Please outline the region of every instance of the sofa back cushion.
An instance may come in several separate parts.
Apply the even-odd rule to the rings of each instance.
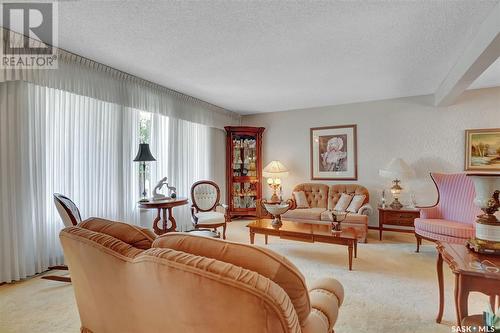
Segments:
[[[328,189],[329,191],[328,185],[316,183],[302,183],[304,184],[299,184],[294,187],[293,192],[297,192],[302,191],[305,193],[310,208],[327,208],[328,202]]]
[[[300,322],[303,323],[311,311],[308,291],[306,286],[304,277],[296,267],[284,257],[264,248],[238,243],[200,236],[196,236],[182,233],[169,233],[157,238],[153,244],[153,248],[167,248],[209,258],[215,259],[241,267],[258,273],[268,278],[281,287],[289,296],[297,314]]]
[[[156,237],[156,235],[148,229],[132,225],[125,223],[112,221],[100,218],[93,217],[81,222],[78,226],[85,229],[111,236],[136,248],[144,250],[151,248],[151,246]]]
[[[369,203],[369,194],[368,190],[364,187],[360,185],[356,184],[336,184],[329,187],[327,208],[333,210],[340,198],[343,193],[348,194],[353,196],[356,195],[364,195],[366,196],[363,202],[363,204]]]

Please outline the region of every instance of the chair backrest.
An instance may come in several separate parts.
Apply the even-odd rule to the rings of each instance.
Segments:
[[[54,193],[53,197],[54,199],[54,203],[63,222],[66,227],[74,226],[81,222],[82,220],[79,210],[75,203],[67,197],[63,195],[58,193]]]
[[[191,196],[192,204],[200,211],[209,211],[214,210],[219,203],[220,199],[220,190],[218,186],[215,182],[207,180],[203,180],[197,182],[192,185],[191,190]]]
[[[309,204],[309,207],[314,208],[327,208],[328,202],[328,193],[329,189],[328,185],[317,183],[303,183],[295,186],[293,191],[296,192],[304,191],[307,200]]]
[[[356,184],[336,184],[330,186],[328,196],[328,209],[333,210],[335,206],[340,198],[342,193],[348,194],[353,196],[356,195],[366,195],[362,205],[369,203],[369,193],[367,189],[363,186]]]
[[[443,219],[465,223],[472,224],[475,222],[477,216],[481,214],[481,210],[474,204],[475,190],[473,182],[465,173],[450,174],[434,173],[430,173],[431,177],[436,185],[438,192],[438,203],[437,203]]]
[[[155,247],[146,250],[135,247],[122,240],[105,233],[103,228],[100,233],[83,227],[70,227],[62,230],[60,237],[65,257],[69,267],[83,331],[106,333],[123,332],[190,332],[201,331],[211,333],[237,332],[242,333],[264,332],[283,333],[300,333],[301,329],[296,312],[287,294],[279,285],[258,273],[223,261],[169,248]],[[127,234],[131,226],[120,223],[118,227],[125,229],[119,232],[114,226],[114,233],[121,235]],[[151,309],[164,309],[169,312],[167,317]],[[145,243],[134,239],[134,243]],[[141,234],[134,231],[136,237]]]

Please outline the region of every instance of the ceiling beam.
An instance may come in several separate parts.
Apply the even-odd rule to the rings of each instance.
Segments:
[[[458,97],[500,56],[500,3],[498,3],[487,18],[482,24],[476,35],[470,43],[436,91],[434,95],[434,102],[436,106],[445,106],[453,104]]]

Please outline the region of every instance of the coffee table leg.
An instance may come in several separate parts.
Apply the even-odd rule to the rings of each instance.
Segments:
[[[253,244],[254,244],[255,233],[251,231],[250,232],[250,243]]]
[[[354,258],[357,258],[357,240],[358,239],[354,240]]]
[[[268,236],[269,235],[265,234],[265,243],[267,246],[268,242]]]
[[[443,316],[444,302],[443,270],[443,260],[442,256],[440,252],[438,252],[437,265],[436,263],[438,281],[439,295],[439,306],[438,313],[436,319],[436,323],[441,323],[442,317]]]
[[[349,265],[349,269],[351,272],[352,268],[352,264],[353,252],[353,245],[351,242],[348,246]]]

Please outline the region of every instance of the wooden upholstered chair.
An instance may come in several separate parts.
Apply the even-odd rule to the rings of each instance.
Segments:
[[[219,227],[223,227],[223,239],[226,239],[226,230],[227,222],[230,222],[230,216],[228,213],[228,206],[220,203],[220,188],[215,182],[207,180],[202,180],[193,184],[191,188],[191,197],[192,205],[191,207],[192,219],[195,229],[204,228],[213,229],[214,231]],[[218,208],[222,208],[222,212],[217,210]]]
[[[77,226],[82,220],[81,215],[79,209],[73,201],[67,197],[56,192],[53,196],[55,205],[65,227]],[[43,275],[42,279],[52,280],[64,282],[71,282],[71,279],[68,277],[52,275],[44,276]],[[68,270],[68,266],[63,265],[49,267],[50,270]]]
[[[414,221],[417,244],[417,252],[418,252],[423,239],[435,242],[442,241],[451,243],[464,244],[475,235],[474,223],[477,216],[482,214],[481,210],[474,204],[475,190],[472,180],[464,173],[451,174],[431,173],[430,175],[435,185],[438,192],[438,199],[435,205],[427,207],[420,207],[420,217]]]

